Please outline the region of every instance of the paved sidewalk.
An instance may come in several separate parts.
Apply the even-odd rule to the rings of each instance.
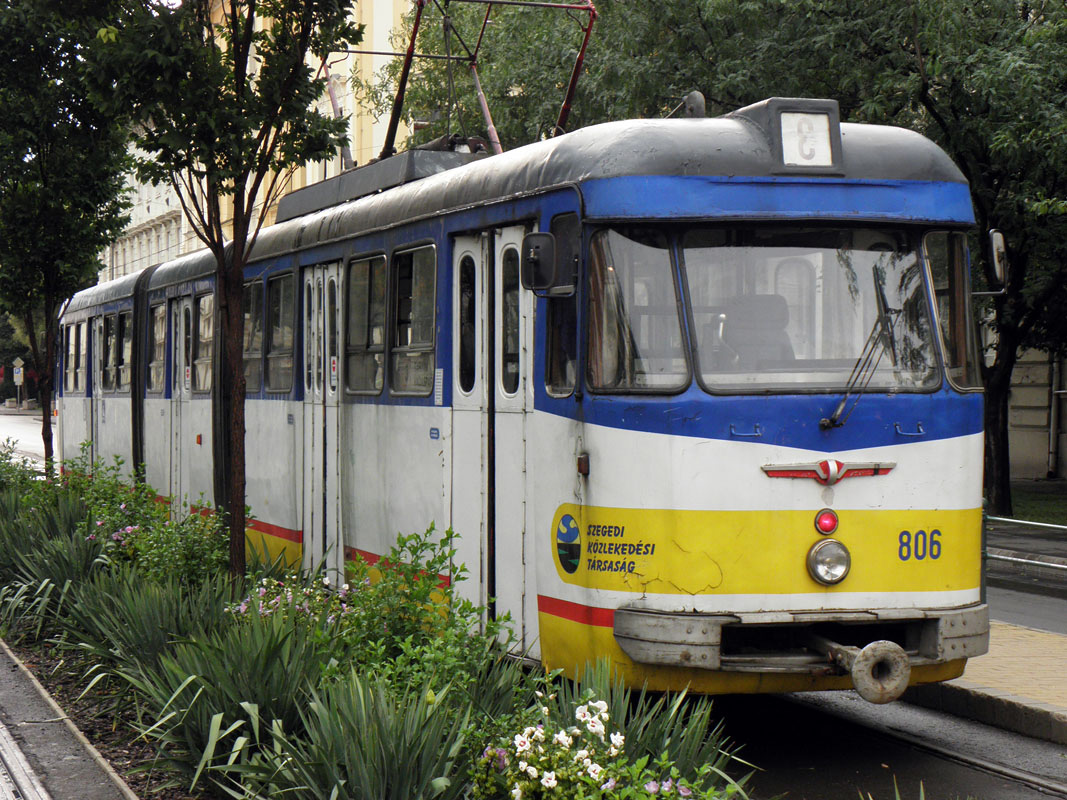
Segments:
[[[1067,745],[1067,636],[997,621],[991,623],[990,649],[988,654],[969,660],[963,677],[949,682],[912,688],[903,696],[906,701],[1037,738]]]
[[[29,770],[43,786],[49,800],[138,800],[138,798],[73,724],[4,643],[0,642],[0,722],[5,726],[24,758]],[[35,797],[20,786],[22,797]]]

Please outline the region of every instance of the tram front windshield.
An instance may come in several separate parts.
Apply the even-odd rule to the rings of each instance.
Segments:
[[[748,227],[690,228],[676,238],[654,227],[604,228],[593,235],[589,263],[589,316],[587,378],[593,391],[667,391],[687,385],[691,363],[702,386],[713,392],[810,391],[854,389],[876,391],[922,391],[936,388],[941,380],[937,343],[938,331],[931,314],[919,231],[886,228],[755,225]],[[938,269],[950,272],[955,286],[966,285],[965,246],[952,258],[941,256]],[[951,319],[941,320],[944,339],[968,327],[964,302],[951,304]],[[688,308],[692,348],[687,354],[679,308]],[[955,348],[969,364],[973,360],[970,347]],[[950,375],[963,374],[950,363]]]

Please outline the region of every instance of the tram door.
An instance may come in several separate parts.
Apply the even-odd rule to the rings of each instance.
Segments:
[[[102,357],[104,342],[103,317],[93,317],[90,323],[92,346],[90,351],[92,380],[91,385],[89,414],[90,436],[90,464],[95,463],[101,456],[101,448],[103,432],[102,424],[105,411],[103,402],[102,383]]]
[[[192,302],[188,297],[170,301],[171,329],[171,409],[170,485],[169,492],[180,506],[190,492],[190,468],[189,459],[194,449],[188,439],[187,431],[192,423],[189,405],[192,395]]]
[[[340,526],[339,398],[341,389],[341,264],[335,263],[313,267],[304,273],[303,312],[304,352],[304,382],[303,547],[305,568],[316,567],[325,560],[327,569],[339,571],[333,577],[343,574],[343,538]]]
[[[534,598],[532,550],[526,554],[526,412],[531,405],[527,389],[529,346],[527,340],[533,304],[519,286],[519,249],[525,228],[511,227],[477,237],[458,237],[454,249],[454,318],[456,322],[454,376],[452,525],[461,538],[459,555],[475,578],[473,564],[485,564],[481,602],[494,597],[496,616],[510,613],[521,648],[529,646],[525,608],[526,597]],[[481,554],[474,551],[472,540],[477,533],[484,544]]]

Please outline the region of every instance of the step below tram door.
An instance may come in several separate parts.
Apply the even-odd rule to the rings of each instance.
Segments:
[[[533,296],[519,287],[520,244],[526,228],[515,226],[456,238],[453,250],[453,376],[453,446],[452,527],[460,537],[457,557],[469,570],[465,593],[473,595],[475,587],[481,587],[473,602],[487,603],[497,618],[510,613],[519,651],[530,645],[525,605],[528,596],[534,598],[532,550],[527,554],[526,529],[526,414],[533,401],[528,400],[527,382],[532,351],[528,339],[532,326]]]
[[[313,569],[324,563],[331,578],[343,583],[344,544],[340,518],[339,401],[341,382],[341,264],[334,262],[305,270],[303,282],[304,381],[303,547],[303,567]]]

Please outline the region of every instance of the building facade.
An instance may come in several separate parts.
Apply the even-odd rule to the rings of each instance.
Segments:
[[[128,182],[132,204],[130,222],[123,235],[102,254],[103,267],[98,278],[102,282],[134,273],[153,265],[199,249],[203,246],[186,219],[177,196],[169,185],[154,186],[138,182],[131,176]],[[367,162],[378,156],[385,139],[388,119],[376,120],[369,110],[359,106],[351,81],[353,75],[368,79],[388,63],[390,56],[380,55],[339,53],[325,65],[330,89],[317,103],[322,113],[346,115],[349,119],[349,146],[347,154],[340,151],[330,160],[308,164],[294,171],[283,193],[335,176],[348,167]],[[365,26],[363,42],[357,47],[361,50],[384,52],[392,51],[391,34],[400,26],[402,14],[411,4],[403,0],[368,0],[357,4],[353,12],[357,21]],[[266,208],[265,225],[273,220],[274,208]]]

